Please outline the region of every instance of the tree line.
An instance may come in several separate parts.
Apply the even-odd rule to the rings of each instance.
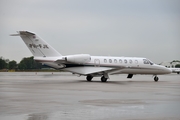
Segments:
[[[25,70],[40,69],[45,67],[43,66],[42,65],[42,64],[35,61],[34,62],[33,55],[32,57],[28,57],[24,58],[19,62],[21,63],[18,63],[14,60],[10,61],[9,59],[5,59],[2,57],[0,57],[0,69],[7,69],[12,70],[10,69],[21,70]]]
[[[35,61],[34,61],[33,57],[34,58],[33,56],[29,57],[26,57],[21,60],[20,63],[18,63],[14,60],[10,61],[9,59],[5,59],[2,57],[0,57],[0,67],[1,71],[3,69],[7,69],[12,70],[10,69],[21,70],[33,70],[38,69],[47,68],[47,66],[43,66],[42,64]],[[178,64],[174,67],[179,68],[180,68],[180,64]],[[179,60],[173,60],[175,61],[171,61],[174,62],[180,62]]]

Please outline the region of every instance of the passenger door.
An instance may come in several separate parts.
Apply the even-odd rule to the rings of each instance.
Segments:
[[[94,62],[94,66],[96,67],[100,67],[100,60],[99,59],[95,59]]]

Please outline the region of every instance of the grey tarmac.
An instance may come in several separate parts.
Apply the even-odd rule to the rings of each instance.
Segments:
[[[154,83],[153,77],[148,75],[136,75],[131,79],[126,79],[127,75],[120,75],[110,76],[110,79],[106,83],[102,83],[99,77],[93,78],[93,82],[87,82],[84,76],[80,77],[75,76],[69,73],[61,72],[36,72],[0,72],[0,120],[70,120],[110,120],[108,119],[115,120],[180,120],[180,75],[175,74],[165,75],[159,75],[159,81]]]

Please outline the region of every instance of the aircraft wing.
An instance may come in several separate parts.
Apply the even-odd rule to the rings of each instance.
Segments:
[[[109,73],[107,72],[112,71],[118,68],[104,67],[89,67],[85,66],[87,67],[77,67],[65,68],[61,69],[67,71],[74,73],[83,75],[94,74],[100,74],[104,72]]]

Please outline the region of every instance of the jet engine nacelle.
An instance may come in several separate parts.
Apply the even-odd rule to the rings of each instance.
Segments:
[[[90,62],[91,58],[92,57],[88,54],[77,54],[75,55],[71,55],[65,56],[65,60],[68,62],[70,62],[80,64],[84,64],[88,62]]]

